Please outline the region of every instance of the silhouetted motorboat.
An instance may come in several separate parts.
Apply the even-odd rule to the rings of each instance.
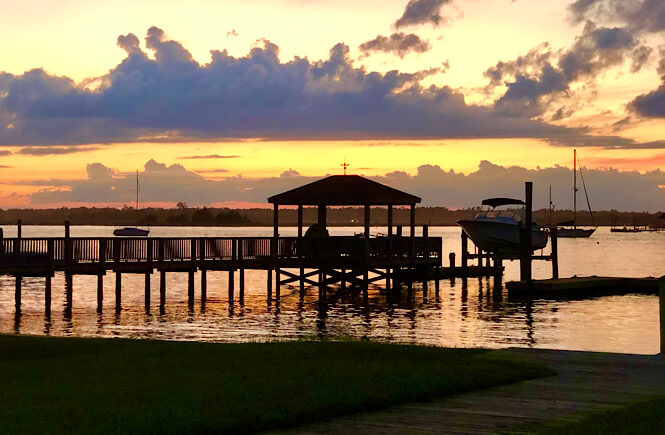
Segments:
[[[482,205],[489,207],[482,211],[472,219],[465,219],[456,221],[478,248],[488,252],[510,254],[520,253],[520,233],[522,229],[522,219],[510,210],[495,210],[496,207],[511,205],[524,205],[523,201],[510,198],[490,198],[482,201]],[[548,237],[546,232],[534,223],[531,229],[531,245],[532,251],[543,249],[547,244]]]
[[[116,229],[112,232],[116,236],[131,237],[145,237],[149,235],[149,230],[133,227],[124,227],[126,228]]]

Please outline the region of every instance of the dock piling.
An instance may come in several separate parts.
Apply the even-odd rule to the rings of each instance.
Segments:
[[[551,250],[552,271],[552,275],[553,279],[559,279],[558,258],[558,232],[556,226],[550,228]]]
[[[205,304],[207,297],[207,272],[204,268],[200,271],[201,275],[201,302]]]
[[[18,275],[15,278],[15,301],[16,313],[20,313],[21,311],[22,283],[22,277]]]
[[[660,357],[665,359],[665,276],[658,279],[658,293],[660,301]]]
[[[102,311],[103,303],[103,273],[102,275],[101,273],[97,275],[97,311],[100,312]]]
[[[150,295],[151,289],[151,278],[150,273],[145,273],[145,293],[144,297],[145,307],[146,311],[149,311],[150,305],[151,293]]]
[[[191,306],[194,304],[194,270],[192,269],[188,271],[188,305]]]
[[[115,306],[118,312],[121,308],[121,287],[122,273],[118,271],[116,271],[115,288]]]
[[[52,276],[48,275],[45,278],[45,311],[47,314],[50,313],[51,309],[51,277]]]
[[[163,309],[165,304],[166,282],[166,273],[164,270],[160,270],[160,308]],[[160,246],[163,247],[163,243],[160,243]]]

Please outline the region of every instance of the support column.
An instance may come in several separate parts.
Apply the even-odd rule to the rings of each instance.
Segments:
[[[144,299],[145,307],[146,311],[149,311],[151,299],[151,286],[150,273],[145,273],[145,292]]]
[[[200,270],[201,276],[201,302],[205,304],[207,297],[207,270],[205,269]]]
[[[525,282],[530,285],[532,276],[531,275],[532,237],[531,227],[532,225],[532,200],[533,182],[525,182],[525,214],[524,227],[522,230],[520,267],[521,271],[520,276],[520,280]]]
[[[659,294],[660,316],[660,354],[661,358],[665,358],[665,278],[661,278],[658,283],[659,287]]]
[[[556,227],[550,228],[551,250],[552,274],[553,279],[559,279],[558,258],[558,232]]]
[[[97,276],[97,311],[100,312],[102,311],[103,303],[103,274],[99,273]]]
[[[188,271],[188,304],[190,307],[193,306],[194,302],[194,275],[195,271],[193,269]]]
[[[66,306],[71,309],[73,301],[73,274],[71,273],[67,273],[66,271],[65,275],[65,279],[66,301]]]
[[[228,298],[229,304],[232,304],[234,299],[234,289],[235,285],[234,281],[235,275],[235,271],[236,270],[232,269],[228,271]]]
[[[51,295],[52,279],[50,275],[45,276],[45,311],[48,315],[49,314],[51,310]]]
[[[166,273],[164,270],[160,270],[160,307],[163,309],[165,305],[166,285]]]
[[[273,272],[270,268],[267,271],[267,299],[270,300],[272,299],[272,289],[273,285],[272,276]]]
[[[468,266],[468,237],[465,231],[462,229],[461,236],[461,267],[463,276],[467,276]]]
[[[20,313],[21,311],[22,288],[22,277],[20,276],[16,276],[15,279],[15,309],[16,313]]]

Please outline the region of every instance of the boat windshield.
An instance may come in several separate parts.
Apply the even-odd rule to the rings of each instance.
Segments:
[[[521,221],[520,217],[515,211],[511,210],[504,210],[488,209],[482,211],[476,215],[476,220],[501,220],[517,222]]]

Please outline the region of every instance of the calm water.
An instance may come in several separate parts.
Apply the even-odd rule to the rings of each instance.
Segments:
[[[103,313],[96,313],[96,276],[75,276],[71,317],[65,310],[64,274],[57,274],[53,282],[52,311],[50,316],[43,315],[44,279],[24,278],[22,314],[16,315],[14,305],[14,281],[12,277],[0,276],[0,333],[149,338],[212,341],[254,341],[319,336],[349,336],[387,341],[461,347],[533,347],[654,354],[659,351],[659,310],[657,297],[638,295],[604,297],[578,301],[535,300],[531,303],[508,300],[505,290],[495,291],[493,279],[441,280],[439,299],[434,296],[434,284],[430,283],[429,298],[423,299],[419,286],[411,302],[406,298],[386,307],[384,291],[378,287],[370,287],[368,308],[358,300],[336,301],[324,313],[317,308],[317,289],[311,287],[302,303],[296,287],[282,287],[281,301],[270,304],[266,301],[266,271],[246,271],[245,305],[227,303],[227,272],[208,272],[208,301],[201,305],[198,275],[194,310],[187,306],[187,273],[168,273],[165,313],[159,313],[159,274],[152,275],[152,305],[150,313],[144,310],[144,275],[123,275],[122,311],[116,314],[114,304],[114,274],[110,273],[104,279],[105,298]],[[559,239],[560,276],[591,275],[642,277],[665,275],[665,233],[613,234],[603,227],[589,239]],[[153,227],[151,236],[271,236],[272,228]],[[429,234],[443,237],[444,265],[449,251],[459,253],[460,228],[432,227]],[[24,226],[23,237],[63,236],[63,227]],[[72,226],[72,236],[111,236],[113,227]],[[545,262],[534,262],[534,278],[545,278],[551,276],[551,265]],[[519,272],[518,262],[507,262],[505,280],[517,279]],[[363,230],[356,228],[331,228],[332,235],[349,235]],[[15,237],[15,227],[4,226],[5,237]],[[295,235],[295,228],[284,228],[281,235]],[[372,232],[385,232],[385,228],[373,228]]]

